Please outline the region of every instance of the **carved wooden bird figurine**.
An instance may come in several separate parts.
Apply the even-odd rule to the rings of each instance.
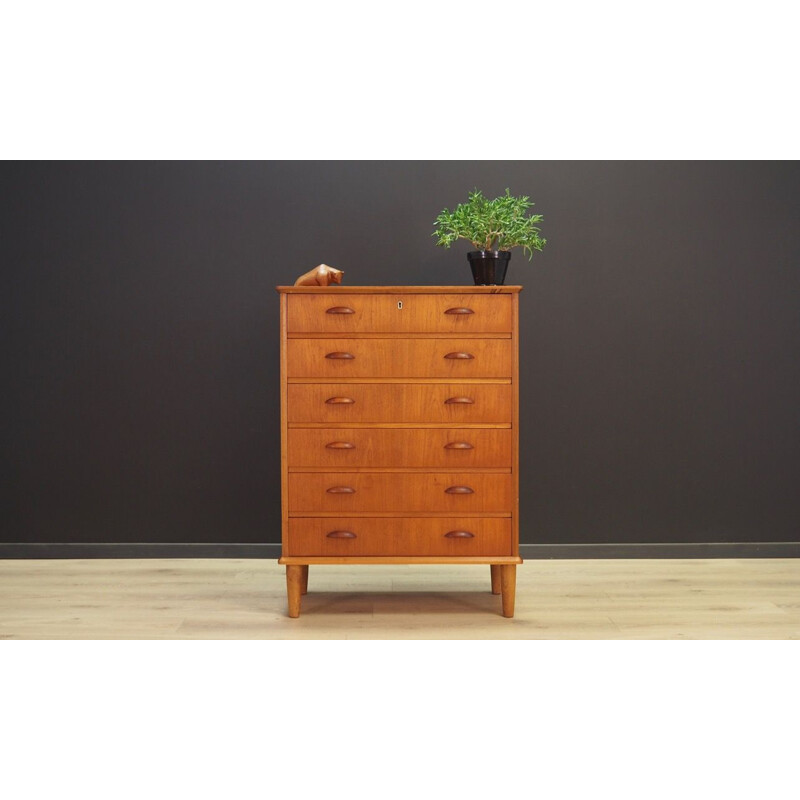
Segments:
[[[295,282],[294,286],[327,286],[341,283],[344,272],[328,265],[324,264],[320,265],[300,276]]]

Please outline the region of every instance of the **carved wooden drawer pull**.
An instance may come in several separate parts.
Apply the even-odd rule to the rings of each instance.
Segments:
[[[347,405],[356,403],[353,398],[345,397],[331,397],[324,402],[327,404],[342,404]]]
[[[325,447],[329,449],[339,449],[346,450],[355,449],[355,444],[348,442],[341,442],[338,441],[334,442],[326,443]]]
[[[444,538],[474,538],[474,534],[468,531],[458,530],[453,530],[455,531],[450,531],[444,534]]]
[[[355,356],[349,353],[345,352],[333,352],[326,354],[325,359],[341,360],[351,360],[355,358]]]
[[[446,404],[474,404],[474,400],[470,398],[466,397],[450,397],[443,402]]]
[[[342,539],[353,539],[357,538],[356,534],[350,531],[342,530],[334,530],[326,534],[327,538]]]
[[[353,308],[347,307],[338,306],[329,308],[326,311],[327,314],[338,314],[348,315],[356,313]]]
[[[335,486],[327,489],[326,492],[333,494],[354,494],[356,490],[354,488],[346,486]]]
[[[459,494],[463,495],[475,493],[471,487],[465,486],[451,486],[445,489],[445,493],[452,494]]]
[[[471,360],[475,358],[472,354],[465,352],[453,352],[447,353],[444,357],[445,359],[458,360]]]
[[[443,313],[453,315],[470,315],[474,313],[472,309],[461,307],[456,308],[452,308],[448,309]]]
[[[444,449],[461,450],[470,450],[474,448],[470,443],[466,442],[449,442],[444,445]]]

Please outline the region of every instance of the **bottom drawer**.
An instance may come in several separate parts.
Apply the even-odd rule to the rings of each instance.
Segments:
[[[420,517],[402,518],[295,517],[289,519],[287,556],[485,556],[512,555],[511,518]]]

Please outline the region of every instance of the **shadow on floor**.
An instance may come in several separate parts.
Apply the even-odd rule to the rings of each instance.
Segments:
[[[457,592],[406,591],[400,592],[312,592],[302,597],[301,616],[308,614],[317,616],[333,614],[366,613],[386,615],[397,614],[442,614],[463,613],[479,615],[494,614],[501,616],[501,601],[499,596],[489,593]]]

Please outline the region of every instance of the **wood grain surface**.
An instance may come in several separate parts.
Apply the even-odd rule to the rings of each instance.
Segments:
[[[330,290],[327,294],[288,295],[288,331],[293,332],[322,332],[334,334],[345,334],[349,332],[401,332],[418,333],[435,332],[457,334],[461,332],[511,332],[512,295],[454,294],[376,293],[346,294],[338,290]],[[465,308],[472,312],[468,314],[448,314],[448,310]],[[349,310],[353,313],[327,314],[332,307]]]
[[[287,455],[289,468],[318,467],[344,469],[377,467],[434,468],[457,469],[470,468],[504,468],[510,470],[512,439],[512,431],[508,429],[408,428],[289,428]]]
[[[431,555],[454,556],[478,556],[511,555],[511,522],[509,518],[417,517],[383,517],[379,518],[338,516],[334,517],[289,517],[289,547],[287,556],[317,555],[348,556],[422,556]],[[472,533],[470,538],[453,538],[446,535],[454,530]],[[353,537],[329,536],[334,531],[346,531],[352,533]]]
[[[512,415],[511,400],[511,384],[427,383],[384,384],[380,383],[318,383],[288,384],[288,423],[315,423],[345,425],[352,422],[387,423],[439,423],[457,427],[462,423],[495,423],[510,424]],[[354,401],[350,403],[327,403],[333,399]],[[454,400],[470,400],[470,403],[447,403]]]
[[[545,639],[717,639],[800,640],[800,559],[713,559],[529,560],[517,570],[515,618],[503,619],[499,598],[492,595],[486,565],[454,564],[333,565],[313,566],[300,620],[287,618],[285,568],[271,559],[136,559],[46,560],[0,560],[0,639]]]
[[[454,514],[469,512],[504,512],[510,515],[512,500],[512,477],[510,473],[460,473],[456,472],[424,473],[363,472],[344,474],[333,472],[291,472],[288,477],[290,515],[301,516],[308,511],[344,514],[355,511],[366,512],[447,512]]]
[[[442,378],[458,381],[477,377],[486,378],[512,378],[512,344],[510,339],[406,338],[381,339],[343,338],[309,339],[289,339],[288,348],[289,378],[308,377],[331,380],[392,377],[413,378]]]

